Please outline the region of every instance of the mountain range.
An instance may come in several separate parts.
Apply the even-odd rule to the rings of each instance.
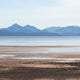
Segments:
[[[80,36],[80,27],[78,26],[73,26],[61,27],[57,27],[53,26],[48,28],[46,28],[42,30],[39,29],[34,26],[28,25],[24,26],[24,27],[20,25],[16,24],[12,24],[14,25],[7,27],[9,28],[4,28],[0,29],[0,36]]]

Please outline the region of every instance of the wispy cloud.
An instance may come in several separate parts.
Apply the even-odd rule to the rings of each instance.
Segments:
[[[0,26],[3,27],[7,27],[7,26],[12,24],[14,23],[18,23],[22,25],[30,24],[35,26],[39,28],[43,28],[48,27],[53,25],[56,26],[60,26],[75,25],[80,25],[80,0],[6,0],[4,4],[4,1],[2,0],[0,0]]]

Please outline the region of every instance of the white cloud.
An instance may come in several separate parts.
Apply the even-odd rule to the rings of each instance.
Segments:
[[[60,0],[63,5],[67,7],[80,7],[80,0]]]
[[[45,7],[38,10],[33,14],[36,14],[35,18],[39,19],[43,19],[42,22],[44,20],[45,21],[44,24],[46,24],[50,25],[50,24],[63,26],[74,25],[80,25],[80,21],[79,23],[80,19],[80,0],[59,0],[60,5],[58,6],[50,6],[49,8],[49,6],[45,8]]]
[[[26,24],[30,24],[38,27],[39,28],[43,28],[56,25],[61,26],[76,25],[80,25],[80,21],[79,23],[80,19],[80,0],[56,0],[56,2],[53,0],[44,0],[44,3],[43,0],[39,0],[39,3],[38,0],[36,1],[37,0],[33,0],[36,2],[32,2],[32,0],[27,0],[28,1],[29,1],[26,5],[26,0],[25,0],[23,0],[22,2],[22,6],[21,3],[18,4],[18,7],[17,6],[17,4],[15,4],[16,6],[16,7],[12,6],[15,8],[10,9],[12,8],[6,9],[0,9],[0,21],[2,25],[4,24],[18,22],[18,23],[23,25]],[[18,0],[19,3],[20,1]],[[15,1],[13,2],[15,3]],[[19,7],[21,8],[17,8]]]

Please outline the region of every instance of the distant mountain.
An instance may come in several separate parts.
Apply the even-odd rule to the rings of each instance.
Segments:
[[[12,32],[10,32],[4,29],[0,29],[0,36],[7,36],[12,34]]]
[[[0,29],[0,33],[4,33],[8,32],[8,31],[4,29]]]
[[[59,34],[63,36],[75,36],[80,35],[80,27],[78,26],[69,26],[65,27],[52,27],[44,29],[43,31],[51,33],[55,33]]]
[[[70,36],[75,36],[73,35],[78,36],[76,35],[80,34],[80,27],[78,26],[66,26],[68,27],[63,27],[57,30],[56,33],[67,36],[69,35]]]
[[[11,32],[21,32],[21,31],[23,27],[17,24],[13,24],[13,25],[7,28],[4,29]]]
[[[23,26],[16,24],[12,24],[14,25],[10,26],[7,28],[0,29],[0,36],[80,36],[80,27],[78,26],[74,26],[60,27],[55,27],[55,26],[43,29],[44,30],[41,30],[35,27],[36,26],[27,25],[23,27]]]
[[[52,33],[44,32],[33,32],[35,33],[30,33],[31,36],[60,36],[60,35],[56,33]]]
[[[36,28],[36,27],[29,25],[27,25],[23,27],[17,24],[13,24],[13,25],[7,28],[4,29],[11,32],[28,32],[26,33],[38,32],[42,30]]]
[[[55,33],[55,32],[61,28],[62,27],[58,27],[52,26],[54,27],[48,27],[50,28],[43,29],[43,32]]]
[[[30,25],[27,25],[23,27],[22,31],[25,32],[31,33],[34,32],[40,32],[41,30],[35,27]]]
[[[12,24],[14,25],[10,26],[7,28],[0,29],[0,36],[58,36],[60,35],[56,33],[52,33],[44,32],[41,30],[33,26],[29,25],[27,25],[23,27],[17,24]]]
[[[80,33],[80,27],[78,26],[66,26],[68,27],[63,27],[57,30],[56,32],[59,33]]]
[[[30,33],[18,32],[4,32],[3,30],[3,33],[0,29],[0,36],[61,36],[59,34],[55,33],[42,32],[36,32]]]

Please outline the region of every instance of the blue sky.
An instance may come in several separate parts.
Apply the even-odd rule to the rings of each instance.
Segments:
[[[0,28],[7,27],[15,23],[19,24],[23,26],[29,24],[37,27],[38,28],[42,29],[45,28],[52,26],[62,26],[62,27],[70,25],[80,25],[80,0],[0,0]]]

